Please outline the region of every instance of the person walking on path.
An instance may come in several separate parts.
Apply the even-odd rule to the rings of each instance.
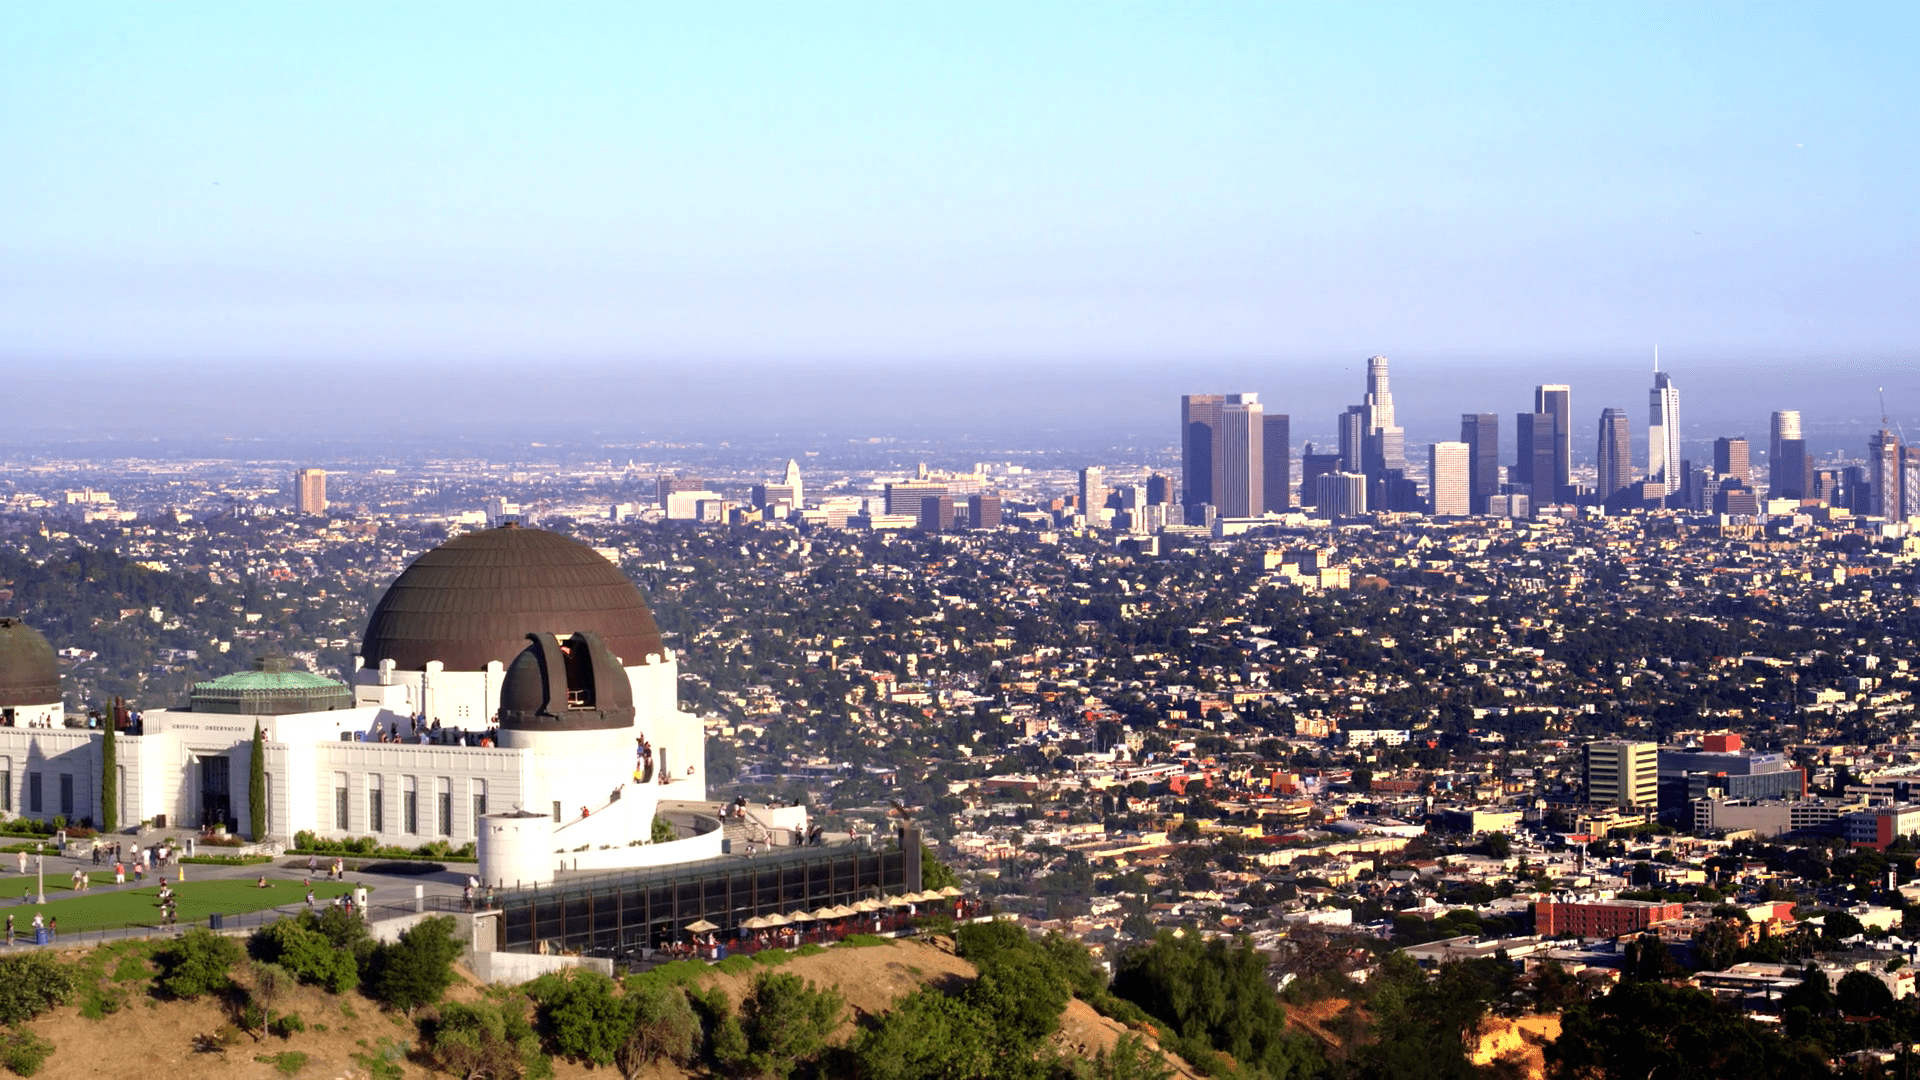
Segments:
[[[15,937],[15,918],[13,914],[9,913],[6,920],[6,945],[9,949],[13,946]]]

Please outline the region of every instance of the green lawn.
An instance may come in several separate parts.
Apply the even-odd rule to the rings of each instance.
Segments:
[[[0,879],[0,903],[34,895],[36,891],[36,879],[30,866],[28,875],[8,874],[4,879]],[[46,876],[46,890],[50,897],[57,892],[64,896],[71,895],[71,879],[68,871],[50,870]],[[112,886],[113,872],[90,871],[89,876],[93,881],[96,889],[103,885]]]
[[[50,887],[48,904],[39,907],[16,900],[0,903],[0,916],[14,915],[17,936],[28,935],[34,913],[58,918],[62,933],[134,925],[159,925],[158,885],[137,888],[107,889],[78,895],[64,890],[56,900]],[[269,888],[260,889],[250,880],[191,881],[175,887],[180,923],[199,921],[214,913],[230,915],[303,904],[306,891],[297,880],[271,879]],[[316,881],[312,886],[317,903],[352,892],[353,883]]]

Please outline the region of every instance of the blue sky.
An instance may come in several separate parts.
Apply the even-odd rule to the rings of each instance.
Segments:
[[[61,359],[139,364],[754,360],[1074,364],[1088,361],[1346,363],[1379,351],[1404,359],[1642,359],[1657,340],[1673,362],[1910,357],[1920,323],[1915,5],[1085,3],[1077,4],[0,4],[0,364]]]

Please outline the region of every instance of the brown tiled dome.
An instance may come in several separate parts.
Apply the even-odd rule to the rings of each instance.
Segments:
[[[509,525],[462,535],[420,556],[396,579],[372,614],[360,653],[369,668],[391,658],[399,670],[419,670],[436,659],[449,671],[480,671],[492,660],[509,665],[526,647],[528,633],[593,631],[625,665],[637,665],[665,651],[655,620],[637,588],[617,567],[587,545],[557,533]]]
[[[0,706],[9,707],[56,704],[62,701],[58,657],[46,638],[17,618],[0,616]]]

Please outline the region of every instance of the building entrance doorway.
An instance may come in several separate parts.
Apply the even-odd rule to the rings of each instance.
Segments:
[[[223,755],[202,755],[198,757],[200,801],[200,826],[205,827],[224,825],[231,829],[237,829],[237,821],[233,818],[231,796],[230,759]]]

